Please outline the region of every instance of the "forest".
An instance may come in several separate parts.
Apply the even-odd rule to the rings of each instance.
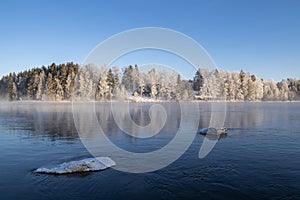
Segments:
[[[32,100],[41,101],[70,101],[78,99],[91,101],[126,100],[133,100],[138,97],[141,100],[179,101],[194,100],[206,101],[213,100],[240,101],[291,101],[300,100],[300,80],[293,78],[284,79],[276,83],[274,80],[266,81],[242,70],[239,72],[229,72],[215,69],[211,70],[203,68],[197,70],[192,80],[182,80],[180,74],[170,70],[161,70],[154,68],[147,72],[141,71],[137,65],[120,68],[116,66],[111,68],[104,66],[100,68],[92,65],[81,66],[72,62],[64,64],[52,64],[47,67],[34,68],[18,73],[11,73],[0,80],[0,97],[2,100],[15,101]]]

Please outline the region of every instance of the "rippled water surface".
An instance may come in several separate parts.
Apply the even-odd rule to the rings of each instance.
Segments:
[[[51,167],[66,161],[79,160],[91,156],[79,139],[74,123],[71,104],[35,103],[0,103],[0,199],[75,199],[200,199],[300,199],[300,103],[286,103],[282,102],[270,103],[227,103],[227,112],[225,126],[229,128],[228,134],[224,137],[220,138],[212,151],[203,159],[197,158],[204,136],[197,134],[192,144],[182,157],[167,167],[151,173],[133,174],[110,169],[99,172],[62,175],[37,174],[32,171],[39,167]],[[160,133],[148,139],[138,139],[122,132],[115,123],[109,109],[110,104],[103,103],[96,106],[97,116],[101,125],[109,138],[113,143],[126,150],[136,152],[147,152],[156,150],[168,144],[174,136],[180,124],[180,107],[175,103],[163,103],[164,107],[168,116],[168,120]],[[149,111],[151,104],[143,103],[132,103],[130,107],[131,118],[142,127],[150,122]],[[210,103],[199,103],[200,115],[199,129],[208,126],[210,118]]]

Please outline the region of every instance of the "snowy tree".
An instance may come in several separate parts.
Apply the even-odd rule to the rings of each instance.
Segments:
[[[183,92],[182,96],[183,100],[187,101],[188,100],[192,100],[194,99],[193,88],[192,90],[193,86],[193,82],[191,80],[189,81],[184,81],[183,86],[184,84],[183,88]]]
[[[112,69],[109,69],[107,73],[107,77],[106,79],[107,85],[109,88],[110,93],[112,93],[114,89],[115,85],[115,81],[113,71],[112,73]]]
[[[200,88],[203,86],[203,76],[201,72],[201,69],[199,68],[196,73],[193,81],[193,90],[198,92],[199,95]]]
[[[150,70],[147,75],[145,79],[146,79],[146,84],[148,84],[150,89],[151,95],[152,98],[156,99],[158,97],[159,93],[159,77],[155,69],[154,68]]]
[[[261,101],[263,97],[263,81],[264,80],[260,79],[257,78],[255,82],[255,88],[256,100]]]
[[[239,75],[240,77],[241,86],[240,84],[241,96],[240,95],[241,99],[242,100],[247,100],[248,96],[248,87],[250,76],[250,74],[249,73],[245,73],[242,69]]]
[[[118,86],[119,88],[120,82],[120,71],[119,67],[115,66],[113,67],[114,77],[114,81],[113,90],[117,88]]]
[[[124,85],[124,86],[129,93],[133,92],[133,87],[134,89],[133,82],[133,70],[134,70],[133,66],[130,65],[128,68],[125,68],[123,74],[121,84]]]
[[[8,99],[11,101],[17,100],[18,98],[17,87],[14,81],[16,80],[14,80],[15,78],[15,74],[10,73],[9,77],[8,75],[7,93]]]
[[[236,92],[234,80],[234,75],[235,74],[231,73],[226,72],[224,75],[224,88],[225,92],[224,90],[226,96],[226,100],[230,101],[234,101],[236,97]]]
[[[95,99],[95,95],[96,87],[98,83],[99,79],[98,77],[99,75],[97,67],[92,65],[85,65],[87,66],[83,66],[79,71],[77,77],[76,86],[76,97],[83,100],[90,100]]]
[[[264,85],[264,91],[263,100],[272,100],[270,101],[274,100],[278,100],[279,98],[279,90],[276,84],[272,79],[271,81],[265,82]]]
[[[122,101],[126,100],[127,96],[127,92],[125,87],[126,86],[122,85],[121,86],[116,88],[114,92],[115,93],[114,95],[116,100],[121,101]]]
[[[132,91],[136,89],[137,88],[142,88],[144,85],[142,77],[140,73],[137,65],[136,64],[132,72]]]
[[[289,100],[289,95],[290,91],[288,81],[284,80],[281,81],[281,82],[276,85],[278,86],[280,93],[280,100],[285,101]]]
[[[56,82],[54,78],[53,78],[51,73],[49,73],[48,76],[46,87],[46,93],[48,100],[53,101],[55,101],[56,97],[55,98],[56,94]]]
[[[38,87],[39,81],[39,77],[38,70],[34,70],[32,73],[32,75],[28,83],[27,88],[27,98],[30,100],[35,100],[36,94]]]
[[[133,91],[137,95],[165,100],[183,100],[192,99],[195,93],[199,99],[206,100],[225,96],[228,101],[240,101],[281,100],[283,101],[300,100],[300,80],[294,78],[290,78],[277,83],[273,80],[265,82],[261,79],[241,70],[240,72],[227,72],[219,70],[210,71],[206,68],[197,70],[193,82],[182,80],[180,76],[176,73],[165,70],[161,72],[154,68],[148,72],[140,72],[137,66],[130,66],[125,69],[122,77],[118,67],[114,67],[113,70],[110,69],[104,73],[99,71],[97,67],[92,65],[87,65],[80,68],[78,64],[70,63],[57,65],[53,62],[49,67],[33,68],[17,74],[12,73],[0,79],[0,96],[9,100],[30,99],[28,100],[49,100],[53,101],[72,100],[76,97],[87,100],[92,100],[96,98],[104,100],[113,98],[118,99],[126,99],[128,95],[133,95]],[[119,79],[123,85],[121,87]]]
[[[152,84],[151,89],[151,97],[155,99],[157,99],[158,92],[157,87],[157,85],[156,84]]]
[[[96,93],[95,97],[96,101],[99,101],[110,100],[111,98],[110,84],[112,87],[113,83],[113,80],[109,80],[107,70],[106,66],[101,67],[100,78],[97,85]],[[113,78],[112,73],[111,71],[111,77],[109,78]],[[108,80],[111,82],[106,81]]]
[[[158,81],[159,85],[158,90],[158,98],[162,100],[170,100],[172,99],[171,92],[171,75],[170,71],[166,70],[163,70],[161,74],[162,75],[158,77]]]
[[[64,93],[63,88],[59,79],[57,78],[54,79],[55,87],[55,101],[62,101],[64,96]]]
[[[68,75],[66,80],[65,89],[65,97],[67,100],[71,100],[73,99],[75,90],[74,89],[74,80],[76,76],[74,71],[71,71]]]
[[[200,91],[199,92],[201,99],[206,100],[210,99],[212,97],[211,94],[211,88],[210,90],[211,84],[211,76],[209,71],[206,67],[205,69],[201,69],[202,72],[201,73],[203,77],[202,83],[202,87],[200,87]]]
[[[247,90],[247,96],[245,96],[245,100],[251,101],[255,101],[256,99],[256,83],[255,85],[256,78],[253,74],[250,79],[247,80],[248,84],[247,85],[248,92]]]
[[[209,87],[210,93],[211,94],[213,98],[220,99],[224,96],[224,84],[221,76],[219,71],[217,69],[215,70],[214,70],[210,77],[210,83]]]
[[[175,92],[175,100],[179,101],[182,100],[183,90],[183,88],[180,74],[177,74],[177,78]]]
[[[43,71],[41,71],[39,75],[37,88],[36,97],[35,96],[36,100],[43,100],[43,96],[45,88],[45,72]]]

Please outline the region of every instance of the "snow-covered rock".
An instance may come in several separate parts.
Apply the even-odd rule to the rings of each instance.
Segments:
[[[81,172],[98,171],[103,170],[116,165],[116,164],[111,158],[107,157],[97,157],[93,158],[87,158],[82,160],[76,161],[65,162],[53,168],[39,168],[34,171],[37,173],[58,174],[63,174]]]
[[[215,135],[227,134],[227,128],[223,127],[223,128],[216,129],[216,128],[209,127],[211,128],[203,128],[198,131],[199,133],[203,135],[210,134],[217,134]]]

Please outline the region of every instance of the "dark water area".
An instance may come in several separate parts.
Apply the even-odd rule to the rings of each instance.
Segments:
[[[187,151],[177,160],[168,166],[153,172],[137,174],[119,171],[113,168],[98,172],[58,175],[40,174],[34,173],[35,169],[41,167],[50,167],[67,161],[78,160],[92,156],[81,142],[74,123],[71,103],[42,103],[28,102],[26,103],[0,103],[0,199],[35,199],[39,200],[48,199],[181,199],[300,199],[300,102],[294,102],[289,103],[281,102],[227,103],[225,126],[229,128],[228,134],[219,139],[211,152],[201,160],[198,156],[200,147],[204,139],[203,135],[197,134]],[[168,118],[165,125],[157,135],[147,139],[138,139],[125,133],[118,128],[109,110],[110,104],[104,103],[96,106],[99,123],[111,141],[118,146],[129,151],[141,153],[153,151],[161,148],[168,144],[174,137],[180,125],[180,107],[175,103],[163,103]],[[152,105],[148,103],[132,103],[130,107],[130,116],[139,126],[144,126],[150,123],[149,109]],[[199,103],[200,115],[199,128],[208,127],[211,116],[210,103]]]

